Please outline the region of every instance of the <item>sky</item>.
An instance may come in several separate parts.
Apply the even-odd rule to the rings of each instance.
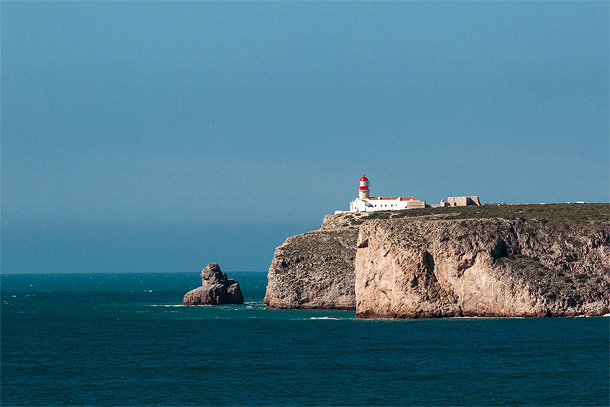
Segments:
[[[609,202],[609,3],[605,1],[332,2],[118,1],[4,1],[0,3],[1,273],[198,271],[210,262],[218,262],[224,271],[266,271],[276,248],[288,237],[318,227],[324,215],[349,208],[363,173],[370,179],[372,196],[413,196],[433,204],[449,196],[478,195],[483,203]]]

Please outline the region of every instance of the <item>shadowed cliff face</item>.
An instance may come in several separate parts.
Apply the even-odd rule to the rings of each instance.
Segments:
[[[404,318],[462,316],[547,316],[602,315],[610,311],[610,235],[608,223],[575,217],[558,219],[497,219],[441,220],[375,220],[364,223],[360,230],[355,266],[356,316],[363,318]]]
[[[481,207],[438,208],[332,215],[325,216],[322,226],[314,231],[288,238],[284,244],[277,248],[269,272],[265,302],[269,308],[307,308],[356,309],[358,317],[432,317],[470,315],[492,316],[595,315],[608,313],[610,286],[610,224],[608,220],[610,204],[553,204],[549,205],[485,205]]]
[[[277,248],[268,275],[268,283],[264,302],[270,308],[344,309],[355,309],[354,274],[354,262],[358,232],[358,227],[342,221],[332,215],[327,215],[322,226],[314,231],[288,238],[283,245]]]

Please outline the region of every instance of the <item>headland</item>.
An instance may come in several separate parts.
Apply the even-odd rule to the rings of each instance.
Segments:
[[[276,251],[269,272],[265,302],[269,308],[305,308],[354,309],[360,318],[408,318],[464,316],[492,316],[515,317],[588,315],[603,315],[610,312],[610,204],[605,203],[503,205],[499,204],[344,213],[325,216],[322,225],[313,231],[288,238]]]

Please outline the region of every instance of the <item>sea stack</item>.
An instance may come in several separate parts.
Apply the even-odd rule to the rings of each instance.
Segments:
[[[183,302],[184,305],[210,305],[233,304],[243,304],[244,299],[238,282],[232,279],[227,279],[226,273],[222,272],[217,263],[211,263],[201,271],[202,282],[202,286],[188,292],[184,295]]]

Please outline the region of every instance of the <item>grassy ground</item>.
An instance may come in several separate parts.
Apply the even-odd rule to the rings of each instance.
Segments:
[[[447,219],[503,218],[508,219],[525,218],[552,218],[556,219],[561,218],[610,221],[610,203],[598,203],[574,204],[523,204],[517,205],[495,204],[488,204],[481,206],[453,207],[428,208],[394,211],[379,211],[366,213],[352,220],[352,224],[361,224],[364,220],[375,219],[392,219],[421,217]]]

